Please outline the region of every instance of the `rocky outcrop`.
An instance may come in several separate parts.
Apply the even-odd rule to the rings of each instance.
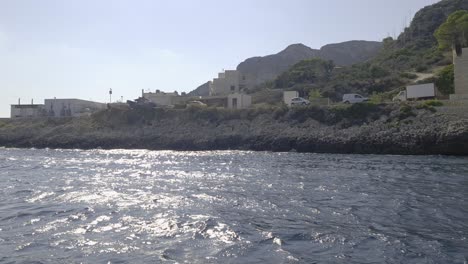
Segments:
[[[318,57],[325,60],[332,60],[337,65],[342,66],[346,66],[366,61],[372,58],[377,55],[380,50],[382,46],[382,42],[362,41],[349,41],[344,43],[334,44],[330,44],[325,46],[320,49],[320,53]]]
[[[420,49],[427,48],[431,48],[437,45],[437,41],[433,34],[439,26],[446,21],[449,15],[458,10],[468,10],[468,0],[443,0],[423,8],[416,13],[409,27],[405,28],[404,32],[398,37],[398,46],[402,48],[404,47]]]
[[[399,108],[395,106],[372,106],[329,109],[314,108],[304,109],[263,109],[239,111],[232,111],[213,109],[159,110],[143,113],[132,110],[108,110],[89,117],[69,119],[15,120],[0,123],[0,146],[10,147],[63,148],[79,148],[83,149],[98,148],[139,148],[157,150],[224,150],[229,149],[271,151],[290,151],[328,153],[399,154],[433,154],[468,155],[468,118],[421,109]]]
[[[277,76],[286,71],[293,65],[302,60],[319,57],[319,51],[310,48],[302,44],[294,44],[289,46],[284,50],[276,54],[262,57],[255,57],[247,59],[238,65],[237,69],[248,78],[249,86],[253,86],[261,84],[268,81],[274,80]]]
[[[208,82],[201,85],[194,90],[189,93],[188,92],[188,96],[208,96],[209,94],[209,82]]]

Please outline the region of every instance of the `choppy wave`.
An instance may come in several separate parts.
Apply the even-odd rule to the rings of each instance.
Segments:
[[[467,205],[468,181],[468,159],[432,156],[428,157],[342,155],[226,151],[206,152],[184,152],[136,150],[28,150],[0,148],[0,262],[71,263],[146,263],[150,262],[189,263],[465,263],[468,251],[468,209]]]

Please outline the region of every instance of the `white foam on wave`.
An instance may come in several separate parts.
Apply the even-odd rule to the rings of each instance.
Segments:
[[[52,192],[44,192],[37,194],[30,198],[26,200],[27,202],[32,203],[33,203],[44,200],[45,198],[53,196],[56,193]]]
[[[212,203],[215,202],[220,201],[224,200],[223,199],[213,196],[209,195],[205,193],[200,193],[202,194],[196,194],[192,195],[192,197],[205,201]]]
[[[31,225],[35,224],[35,223],[40,221],[42,219],[40,218],[36,218],[32,219],[23,224],[24,226]]]
[[[151,221],[146,220],[130,216],[126,216],[121,219],[122,224],[129,227],[132,232],[138,234],[143,234],[152,236],[157,237],[173,237],[177,234],[179,229],[177,217],[166,214],[158,214],[151,219]]]
[[[229,226],[223,223],[218,223],[217,225],[210,229],[206,230],[206,235],[207,233],[208,238],[217,240],[222,242],[228,244],[234,243],[235,241],[239,240],[237,233],[232,230]]]
[[[45,233],[53,230],[57,230],[58,228],[67,224],[68,222],[68,218],[61,218],[56,220],[55,220],[48,223],[44,226],[36,231],[40,233]]]
[[[122,228],[122,224],[120,223],[116,223],[112,224],[97,228],[94,229],[93,232],[96,233],[108,232],[114,230],[117,232],[120,232],[120,228]]]

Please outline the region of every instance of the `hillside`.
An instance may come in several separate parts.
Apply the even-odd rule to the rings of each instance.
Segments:
[[[317,78],[310,72],[315,72],[320,64],[314,63],[298,63],[277,78],[273,83],[272,88],[283,90],[285,89],[301,91],[304,96],[316,89],[324,96],[339,101],[343,93],[360,93],[367,96],[374,94],[380,94],[380,99],[389,99],[404,86],[416,82],[437,81],[437,74],[446,66],[452,63],[451,52],[444,52],[439,50],[434,35],[435,30],[455,11],[463,9],[468,10],[468,0],[444,0],[440,2],[426,7],[417,12],[411,24],[397,39],[387,38],[383,40],[383,48],[372,58],[366,61],[349,66],[335,68],[326,79],[322,78]],[[420,76],[427,76],[429,80],[421,80]]]
[[[318,57],[319,55],[319,51],[310,48],[302,44],[293,44],[277,54],[260,57],[255,57],[247,59],[238,65],[237,69],[244,75],[248,77],[250,84],[249,86],[254,86],[275,79],[278,75],[287,70],[293,65],[302,60]]]
[[[443,0],[435,4],[427,6],[423,8],[415,14],[415,16],[410,25],[397,39],[397,47],[402,48],[431,48],[435,46],[437,42],[433,34],[438,27],[446,20],[449,15],[458,10],[468,10],[468,0]]]
[[[390,38],[384,39],[384,47],[380,53],[372,60],[372,63],[396,71],[405,71],[430,72],[435,68],[450,64],[452,59],[450,52],[441,52],[437,47],[437,41],[433,34],[439,26],[446,21],[449,15],[458,10],[468,10],[468,0],[443,0],[435,4],[425,7],[416,13],[410,25],[399,36],[396,40]]]
[[[275,78],[295,64],[303,60],[318,58],[325,60],[332,60],[337,65],[346,66],[365,61],[376,55],[379,51],[382,45],[380,42],[364,41],[351,41],[342,43],[326,45],[319,50],[312,49],[302,44],[295,44],[291,45],[284,50],[276,54],[263,57],[258,57],[250,58],[239,64],[237,69],[247,77],[249,81],[248,87],[254,87],[265,82],[274,80]]]
[[[198,87],[194,90],[188,93],[189,96],[205,96],[209,95],[209,82],[206,82]]]
[[[382,46],[382,43],[370,41],[350,41],[346,42],[327,45],[318,50],[306,46],[302,44],[294,44],[289,46],[279,53],[262,57],[255,57],[249,58],[238,65],[237,69],[247,77],[247,86],[251,88],[264,83],[268,81],[272,81],[282,73],[286,71],[295,64],[303,60],[317,58],[334,61],[336,65],[350,65],[368,60],[377,54]],[[188,94],[198,96],[208,95],[208,90],[205,83],[193,91]]]

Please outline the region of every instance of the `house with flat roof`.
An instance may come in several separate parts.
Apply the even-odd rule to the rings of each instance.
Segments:
[[[10,117],[13,118],[30,118],[37,117],[46,116],[46,113],[44,104],[14,104],[16,105],[11,105],[10,113]]]
[[[235,70],[226,70],[226,71],[219,73],[217,78],[213,79],[213,81],[209,83],[210,91],[210,96],[225,96],[236,93],[240,93],[244,91],[246,87],[245,81],[246,81],[245,77],[239,71]]]
[[[169,93],[157,90],[153,93],[154,92],[146,92],[142,91],[142,97],[155,104],[158,106],[172,106],[182,102],[185,100],[189,100],[184,96],[180,96],[177,92]]]
[[[42,117],[74,117],[90,115],[94,112],[101,110],[106,109],[107,105],[103,103],[77,99],[46,99],[43,104],[21,104],[11,105],[11,118]]]
[[[251,96],[244,93],[246,89],[246,78],[239,71],[235,70],[226,70],[226,71],[219,73],[217,78],[213,79],[209,84],[210,97],[217,97],[222,98],[226,101],[225,107],[232,109],[241,109],[248,108],[252,105],[252,100]]]
[[[47,112],[47,116],[52,117],[73,117],[84,116],[89,115],[93,113],[107,108],[107,104],[96,102],[78,99],[45,99],[45,111]]]

